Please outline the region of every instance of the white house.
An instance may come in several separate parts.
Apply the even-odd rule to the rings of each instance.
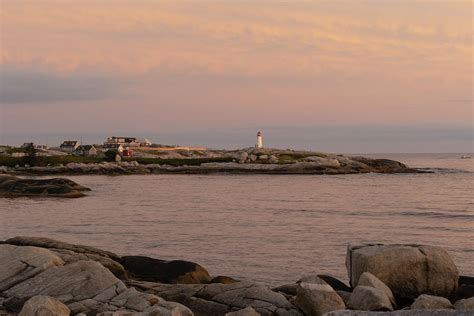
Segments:
[[[78,141],[64,141],[60,146],[60,151],[71,153],[78,148],[80,144],[79,143]]]

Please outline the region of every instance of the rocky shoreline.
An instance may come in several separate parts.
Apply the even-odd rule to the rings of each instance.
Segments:
[[[65,164],[42,166],[19,165],[13,166],[0,166],[0,173],[19,175],[55,175],[98,174],[105,175],[142,174],[217,174],[221,173],[228,174],[321,174],[332,175],[370,173],[425,173],[427,172],[411,168],[397,161],[386,159],[376,159],[361,157],[349,157],[341,155],[324,154],[307,152],[298,153],[283,151],[279,152],[275,151],[254,150],[250,154],[246,151],[238,151],[221,153],[216,157],[204,159],[227,159],[229,162],[211,162],[195,163],[202,158],[190,158],[174,160],[174,164],[160,163],[153,163],[153,159],[146,163],[142,163],[134,160],[126,161],[91,163],[80,163],[72,162]]]
[[[141,256],[122,256],[92,247],[70,244],[46,238],[30,237],[16,237],[0,242],[0,315],[38,316],[43,315],[98,315],[102,316],[205,315],[249,316],[260,315],[326,315],[330,316],[349,315],[474,315],[474,277],[460,276],[448,252],[438,247],[419,245],[392,245],[374,244],[348,245],[346,264],[350,283],[346,284],[330,275],[306,275],[289,284],[284,284],[275,288],[251,281],[236,280],[228,276],[211,276],[205,268],[196,263],[181,260],[167,261]]]

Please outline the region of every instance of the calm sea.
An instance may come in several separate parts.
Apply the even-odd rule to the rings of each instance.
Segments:
[[[87,198],[75,199],[0,199],[0,239],[21,235],[50,237],[69,242],[92,245],[124,255],[146,255],[164,259],[182,259],[194,261],[206,267],[212,275],[226,275],[239,278],[256,280],[273,285],[293,282],[306,273],[330,273],[347,280],[345,265],[346,246],[350,243],[370,242],[393,243],[420,243],[445,247],[452,255],[462,274],[474,275],[474,159],[460,159],[460,154],[366,155],[396,159],[414,167],[431,168],[434,174],[372,174],[333,176],[309,175],[144,175],[122,176],[73,176],[69,178],[93,189]]]

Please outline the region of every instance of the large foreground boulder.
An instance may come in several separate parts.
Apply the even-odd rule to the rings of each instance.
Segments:
[[[135,279],[147,281],[151,281],[174,284],[176,283],[185,284],[190,284],[209,283],[211,278],[207,270],[198,264],[193,262],[179,260],[169,261],[162,260],[141,256],[124,256],[121,260],[124,267],[130,276]]]
[[[62,178],[44,179],[30,179],[20,178],[9,175],[0,175],[0,196],[15,197],[27,196],[50,197],[60,197],[75,198],[85,196],[84,191],[90,191],[90,189],[80,185],[71,180]]]
[[[365,245],[349,245],[347,251],[346,264],[351,284],[353,287],[357,286],[361,275],[365,272],[369,272],[375,276],[391,289],[395,297],[406,299],[414,299],[422,294],[427,294],[445,297],[449,297],[455,293],[458,285],[458,271],[453,261],[448,253],[443,249],[438,247],[415,245],[394,245],[369,244]]]

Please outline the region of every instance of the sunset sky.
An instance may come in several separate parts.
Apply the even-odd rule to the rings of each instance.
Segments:
[[[207,146],[223,148],[247,147],[253,145],[255,133],[262,129],[267,146],[345,152],[472,152],[473,96],[473,54],[472,1],[377,0],[295,1],[282,2],[274,1],[39,1],[0,0],[1,41],[0,122],[0,143],[17,144],[29,140],[56,145],[64,138],[76,138],[88,142],[101,142],[106,136],[117,135],[144,136],[158,143]]]

